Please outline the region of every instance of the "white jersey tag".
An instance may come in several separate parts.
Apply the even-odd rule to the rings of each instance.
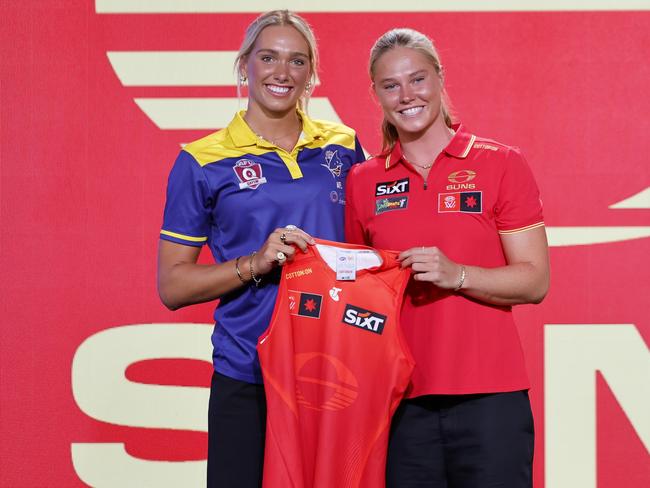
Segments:
[[[356,254],[354,250],[341,249],[336,249],[336,270],[337,280],[342,281],[352,281],[356,280]]]

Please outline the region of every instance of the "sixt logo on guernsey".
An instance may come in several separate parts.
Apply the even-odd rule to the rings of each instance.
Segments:
[[[342,320],[343,323],[357,327],[378,334],[382,334],[384,326],[386,322],[386,316],[348,304],[347,303]]]
[[[323,295],[321,295],[290,290],[288,291],[289,307],[289,313],[292,315],[297,315],[316,319],[320,318],[320,314]]]
[[[255,189],[260,185],[267,182],[266,178],[263,177],[262,172],[262,168],[260,164],[247,159],[239,159],[236,163],[233,169],[240,182],[238,187],[241,189]]]
[[[409,178],[406,178],[398,180],[389,182],[381,182],[376,184],[376,191],[375,196],[384,196],[400,194],[409,192]]]
[[[475,183],[468,183],[476,177],[476,172],[472,170],[459,170],[452,173],[448,175],[448,181],[453,184],[446,185],[446,190],[471,190],[476,188]]]
[[[390,197],[376,200],[375,216],[389,211],[400,210],[407,208],[408,204],[408,197],[407,196],[403,197]]]
[[[482,191],[475,191],[473,192],[439,193],[438,197],[439,202],[438,209],[438,213],[450,212],[473,213],[482,213]]]

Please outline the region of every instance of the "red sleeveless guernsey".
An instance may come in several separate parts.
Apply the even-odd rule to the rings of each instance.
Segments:
[[[306,254],[298,250],[294,260],[283,267],[278,296],[269,329],[260,337],[257,347],[262,367],[268,408],[263,481],[264,488],[380,488],[385,486],[385,466],[388,436],[391,418],[408,384],[414,364],[399,328],[399,312],[409,271],[401,269],[394,252],[376,250],[363,246],[316,240],[317,245],[310,246]],[[356,280],[339,282],[335,268],[336,260],[350,259],[351,253],[356,261]]]

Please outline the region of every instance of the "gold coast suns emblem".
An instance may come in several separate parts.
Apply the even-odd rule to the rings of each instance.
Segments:
[[[352,405],[358,397],[359,384],[357,379],[350,369],[339,359],[331,355],[316,352],[297,353],[294,359],[296,370],[296,399],[298,404],[305,408],[320,411],[336,411],[344,409]]]
[[[238,187],[241,189],[255,189],[260,185],[267,182],[266,178],[263,177],[261,164],[247,159],[239,159],[236,163],[233,169],[240,182]]]
[[[458,171],[453,172],[448,175],[448,181],[451,183],[446,186],[447,191],[454,190],[468,190],[475,189],[476,185],[473,183],[468,183],[478,176],[476,172],[472,170],[463,169]]]

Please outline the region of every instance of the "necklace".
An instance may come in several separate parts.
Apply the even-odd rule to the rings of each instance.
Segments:
[[[429,169],[433,166],[434,162],[432,162],[428,164],[418,164],[410,161],[402,154],[403,159],[409,164],[423,169]]]
[[[295,135],[291,133],[288,133],[278,138],[275,138],[275,140],[270,139],[259,134],[255,133],[255,134],[259,140],[263,140],[272,144],[278,147],[283,147],[275,141],[281,141],[290,136],[295,137]]]

